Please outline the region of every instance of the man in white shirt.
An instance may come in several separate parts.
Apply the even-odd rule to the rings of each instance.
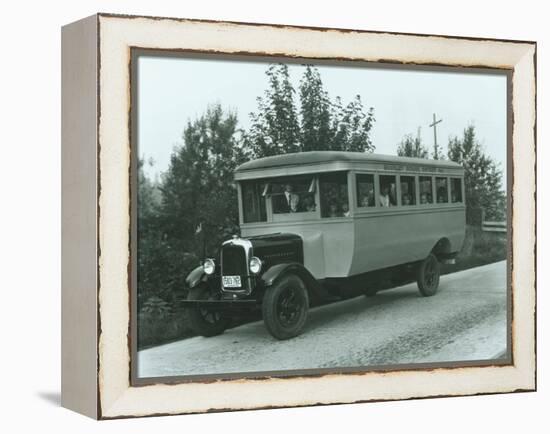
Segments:
[[[380,206],[384,207],[388,207],[391,205],[390,200],[389,194],[389,190],[388,186],[384,186],[382,189],[379,200],[380,204]]]

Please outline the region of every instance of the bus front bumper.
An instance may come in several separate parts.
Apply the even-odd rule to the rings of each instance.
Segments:
[[[179,303],[183,308],[193,307],[214,308],[218,309],[225,308],[245,308],[247,307],[252,308],[258,306],[258,301],[253,299],[224,299],[220,300],[180,300]]]

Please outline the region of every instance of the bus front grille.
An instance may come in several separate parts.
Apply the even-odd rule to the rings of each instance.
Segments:
[[[241,287],[226,287],[222,284],[224,291],[236,291],[240,292],[249,290],[249,283],[247,277],[248,273],[247,260],[247,254],[244,246],[240,245],[227,244],[222,247],[221,258],[221,265],[222,283],[224,276],[240,276]]]

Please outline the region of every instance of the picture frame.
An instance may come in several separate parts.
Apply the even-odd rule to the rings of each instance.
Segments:
[[[536,141],[536,46],[535,42],[379,32],[103,14],[97,14],[63,27],[62,37],[62,405],[92,418],[101,419],[359,402],[531,391],[536,390],[536,344],[535,335],[536,301],[535,264],[536,228]],[[232,376],[228,378],[159,379],[137,382],[133,370],[136,311],[131,289],[135,287],[135,228],[131,223],[136,211],[134,144],[132,85],[132,56],[141,50],[220,56],[254,56],[319,61],[362,62],[380,66],[397,65],[424,68],[490,69],[508,73],[511,99],[508,148],[509,242],[510,328],[511,352],[504,362],[448,366],[361,370],[329,370],[316,373],[301,373],[288,377],[277,375]]]

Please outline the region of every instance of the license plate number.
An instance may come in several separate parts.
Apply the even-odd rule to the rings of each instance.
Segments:
[[[241,277],[239,276],[222,276],[222,282],[224,287],[235,288],[240,288],[241,286]]]

